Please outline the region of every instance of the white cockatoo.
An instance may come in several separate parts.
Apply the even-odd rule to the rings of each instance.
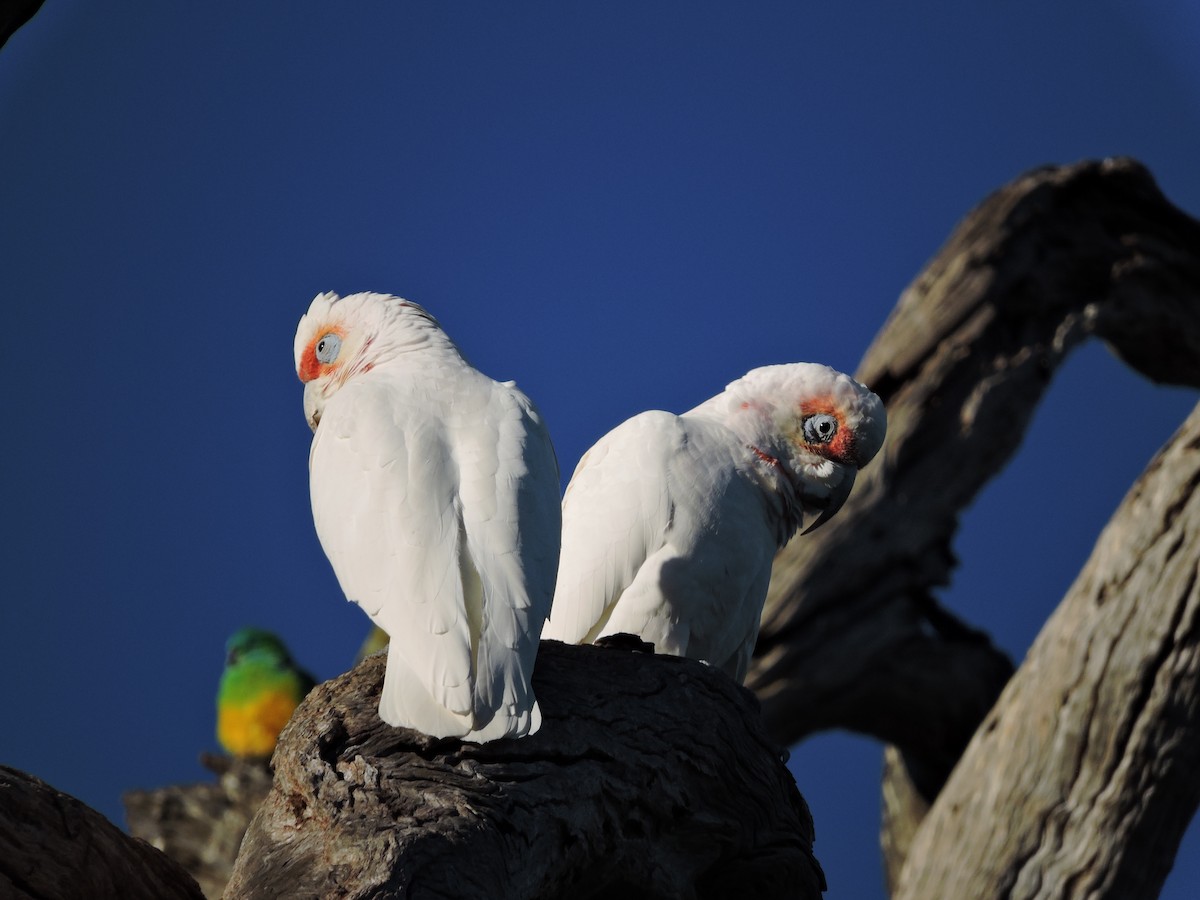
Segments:
[[[310,491],[316,531],[346,596],[358,604],[391,637],[379,710],[382,720],[438,737],[454,737],[478,743],[535,733],[542,719],[530,682],[542,626],[550,608],[559,554],[560,520],[558,469],[548,432],[530,400],[512,383],[497,383],[472,367],[432,316],[420,306],[397,297],[371,293],[339,296],[319,294],[299,323],[294,345],[296,368],[304,387],[304,412],[314,434],[310,455]]]
[[[885,411],[879,397],[848,376],[823,365],[798,363],[757,368],[729,385],[725,391],[681,415],[655,410],[634,416],[601,438],[581,459],[564,496],[562,553],[552,614],[542,637],[585,644],[608,635],[628,632],[654,644],[657,652],[700,659],[743,680],[757,637],[774,556],[801,526],[811,531],[832,517],[848,497],[858,470],[879,451],[887,429]]]

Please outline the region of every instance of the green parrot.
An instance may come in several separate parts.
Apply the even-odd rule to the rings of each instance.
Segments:
[[[283,641],[272,632],[244,626],[227,640],[225,668],[221,677],[217,701],[217,737],[224,750],[235,757],[265,757],[273,751],[279,734],[297,706],[315,684],[314,678],[294,663]]]

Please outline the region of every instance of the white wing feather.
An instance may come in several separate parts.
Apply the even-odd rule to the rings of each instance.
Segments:
[[[557,466],[548,433],[527,398],[512,385],[490,382],[491,396],[479,419],[468,417],[455,432],[455,453],[461,472],[461,508],[467,555],[476,572],[479,595],[476,662],[476,727],[468,739],[483,742],[500,737],[532,734],[540,728],[541,714],[529,688],[542,625],[551,608],[561,526]]]
[[[552,615],[542,636],[572,642],[589,642],[604,635],[627,632],[654,643],[657,651],[706,660],[740,678],[758,632],[758,618],[775,548],[769,503],[753,475],[733,462],[746,454],[744,446],[731,431],[709,420],[650,411],[630,419],[601,439],[581,460],[564,497],[562,556]]]
[[[376,371],[350,381],[326,404],[310,455],[312,505],[318,535],[344,590],[391,638],[380,714],[388,723],[408,725],[433,736],[454,736],[477,741],[533,733],[540,717],[528,686],[540,623],[550,606],[550,581],[554,562],[531,558],[557,550],[557,473],[547,435],[523,395],[464,366],[454,371],[422,371],[420,379]],[[537,534],[522,541],[518,533],[526,527]]]
[[[686,437],[679,417],[660,411],[649,411],[629,419],[600,439],[580,460],[563,499],[563,548],[551,617],[543,632],[543,637],[574,643],[594,640],[607,623],[621,594],[628,588],[650,555],[661,550],[671,523],[673,503],[661,473],[669,458],[678,452]]]

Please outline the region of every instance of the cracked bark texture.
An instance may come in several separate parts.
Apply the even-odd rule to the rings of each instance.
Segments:
[[[376,713],[386,656],[370,656],[348,674],[317,687],[298,708],[275,749],[275,786],[249,827],[225,896],[231,900],[285,896],[499,898],[722,898],[734,896],[817,898],[825,886],[812,851],[812,821],[777,745],[765,735],[753,696],[719,672],[692,661],[604,647],[575,647],[548,641],[542,644],[534,681],[544,720],[536,736],[481,745],[434,739],[383,724]]]
[[[180,865],[144,842],[130,837],[84,803],[19,770],[0,765],[0,896],[12,900],[64,900],[70,898],[110,900],[204,900],[198,886]]]
[[[819,730],[844,727],[890,742],[885,759],[883,843],[889,882],[894,887],[913,840],[924,840],[921,820],[1012,672],[1012,664],[984,635],[939,607],[931,591],[948,583],[955,561],[950,547],[960,513],[1013,454],[1054,371],[1072,349],[1088,338],[1099,338],[1136,371],[1157,382],[1200,387],[1200,224],[1171,205],[1142,166],[1125,158],[1033,170],[997,191],[972,211],[904,294],[855,373],[888,404],[889,435],[880,457],[863,472],[847,505],[825,528],[791,544],[778,556],[748,683],[759,695],[770,733],[787,744]],[[1195,808],[1194,798],[1178,796],[1178,833],[1162,834],[1165,846],[1173,847]],[[959,848],[942,854],[946,864],[975,865]],[[922,842],[929,856],[941,852]]]
[[[201,762],[220,777],[217,782],[170,786],[158,789],[129,791],[123,796],[129,832],[177,861],[197,882],[205,897],[216,900],[223,894],[244,834],[252,818],[271,788],[272,774],[265,760],[243,760],[203,753]]]
[[[894,895],[897,900],[937,897],[1134,898],[1158,896],[1185,828],[1200,799],[1200,507],[1200,410],[1198,406],[1164,451],[1156,457],[1100,537],[1087,564],[976,735],[916,834]]]

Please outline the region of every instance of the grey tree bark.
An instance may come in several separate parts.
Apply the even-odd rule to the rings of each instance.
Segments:
[[[1119,898],[1157,897],[1173,861],[1179,841],[1200,799],[1200,490],[1200,410],[1199,406],[1150,466],[1100,537],[1091,558],[974,737],[913,839],[893,895],[899,900],[936,897]]]
[[[225,896],[230,900],[279,897],[546,898],[818,898],[825,882],[812,853],[812,820],[776,745],[766,737],[753,697],[722,674],[696,662],[604,647],[579,647],[543,642],[534,681],[543,715],[542,729],[532,737],[477,746],[386,726],[376,714],[386,657],[376,654],[339,679],[318,686],[295,712],[274,753],[275,786],[249,827]]]
[[[944,822],[941,804],[961,803],[973,789],[1002,797],[1020,791],[1018,770],[975,769],[976,782],[942,801],[939,790],[1011,674],[1011,664],[982,634],[949,614],[933,600],[932,589],[947,583],[955,561],[950,547],[960,512],[1015,451],[1039,399],[1066,353],[1090,337],[1101,338],[1132,368],[1156,382],[1200,386],[1200,224],[1169,204],[1141,165],[1121,159],[1034,170],[996,192],[967,216],[932,262],[907,290],[859,367],[858,377],[881,394],[888,406],[889,434],[881,459],[865,470],[847,506],[824,529],[790,545],[778,557],[749,683],[759,694],[771,734],[788,743],[819,730],[841,726],[892,743],[886,755],[883,840],[889,883],[907,897],[1002,896],[988,891],[961,893],[953,879],[916,874],[932,860],[964,872],[979,866],[982,853],[1003,869],[998,847],[962,843],[948,827],[922,824],[932,803],[931,822]],[[1117,834],[1094,832],[1088,844],[1064,845],[1022,863],[1025,881],[1041,880],[1049,896],[1067,880],[1064,856],[1112,857]],[[1181,790],[1164,799],[1172,811],[1140,819],[1122,839],[1144,847],[1144,829],[1157,829],[1158,845],[1172,852],[1196,807],[1196,796]],[[1069,765],[1031,725],[1022,731],[1029,699],[1005,695],[1003,714],[1011,739],[1038,745],[1025,760],[1027,778],[1039,767]],[[1066,663],[1037,673],[1042,690],[1061,693],[1099,691],[1101,670]],[[1196,762],[1194,684],[1182,680],[1174,689],[1191,692],[1190,701],[1145,712],[1166,718]],[[1153,555],[1125,561],[1142,586],[1157,583],[1161,558]],[[1108,885],[1089,897],[1154,896],[1156,880],[1149,877],[1141,894]],[[1048,640],[1062,640],[1075,624],[1058,616],[1047,625]],[[1122,668],[1146,664],[1127,649],[1111,663]],[[1123,700],[1144,705],[1146,696],[1133,678]],[[1104,706],[1098,728],[1120,726],[1113,706]],[[1017,817],[1007,824],[1039,833],[1041,822]],[[1053,794],[1062,816],[1080,796]],[[1139,648],[1151,657],[1162,650],[1146,636]],[[1094,716],[1077,704],[1060,715]],[[997,826],[1001,821],[980,815],[975,822]],[[1159,611],[1168,618],[1182,614],[1173,608]],[[1163,720],[1162,740],[1173,740]]]
[[[202,762],[218,776],[218,781],[126,792],[123,797],[129,831],[133,836],[146,841],[183,866],[196,880],[205,897],[215,900],[223,894],[246,829],[271,788],[273,774],[266,760],[245,760],[202,754]]]

